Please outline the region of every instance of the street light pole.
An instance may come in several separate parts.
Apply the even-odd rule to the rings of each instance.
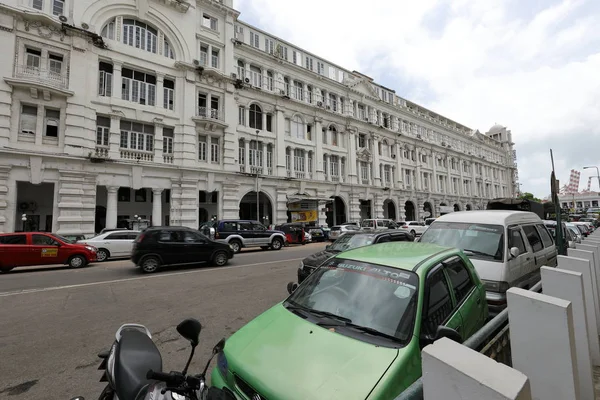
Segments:
[[[587,167],[583,167],[583,169],[588,169],[595,168],[597,172],[597,177],[599,185],[599,191],[600,189],[600,169],[596,166],[585,166]]]

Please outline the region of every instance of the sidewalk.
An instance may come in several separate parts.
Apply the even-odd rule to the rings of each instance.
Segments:
[[[600,399],[600,367],[593,367],[593,375],[594,383],[595,395],[596,399]]]

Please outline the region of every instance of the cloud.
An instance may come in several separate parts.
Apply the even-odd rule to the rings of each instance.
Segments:
[[[581,170],[584,164],[600,165],[596,152],[600,145],[600,38],[600,0],[423,0],[419,2],[404,0],[372,0],[366,3],[355,0],[309,0],[299,3],[288,0],[236,0],[233,6],[242,12],[241,18],[347,69],[361,71],[385,86],[395,89],[398,94],[467,126],[484,131],[497,122],[512,130],[519,159],[519,172],[522,188],[544,198],[549,192],[550,159],[548,150],[553,147],[557,174],[562,183],[568,181],[570,168]],[[582,171],[582,188],[592,171]]]

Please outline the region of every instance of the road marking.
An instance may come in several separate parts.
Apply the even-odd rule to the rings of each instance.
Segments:
[[[303,258],[298,258],[249,264],[203,269],[196,270],[153,275],[105,281],[87,283],[52,287],[45,288],[27,289],[16,291],[0,293],[0,297],[5,297],[18,295],[67,289],[84,287],[101,285],[115,283],[143,280],[182,275],[192,274],[206,272],[219,271],[229,269],[237,269],[246,267],[259,266],[271,264],[298,261],[303,260]]]

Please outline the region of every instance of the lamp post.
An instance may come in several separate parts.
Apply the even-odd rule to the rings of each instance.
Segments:
[[[27,219],[27,215],[26,214],[22,214],[21,221],[22,219],[22,231],[25,232],[25,228]]]
[[[587,167],[583,167],[583,169],[588,169],[595,168],[597,172],[597,177],[599,185],[600,187],[600,171],[598,167],[596,166],[585,166]],[[600,191],[600,188],[599,189]]]
[[[260,132],[257,128],[256,133],[256,148],[254,154],[256,158],[254,164],[255,164],[256,174],[256,183],[255,181],[256,189],[256,203],[257,221],[260,221],[260,204],[259,199],[260,201],[259,190],[259,177],[258,158],[259,134]]]

